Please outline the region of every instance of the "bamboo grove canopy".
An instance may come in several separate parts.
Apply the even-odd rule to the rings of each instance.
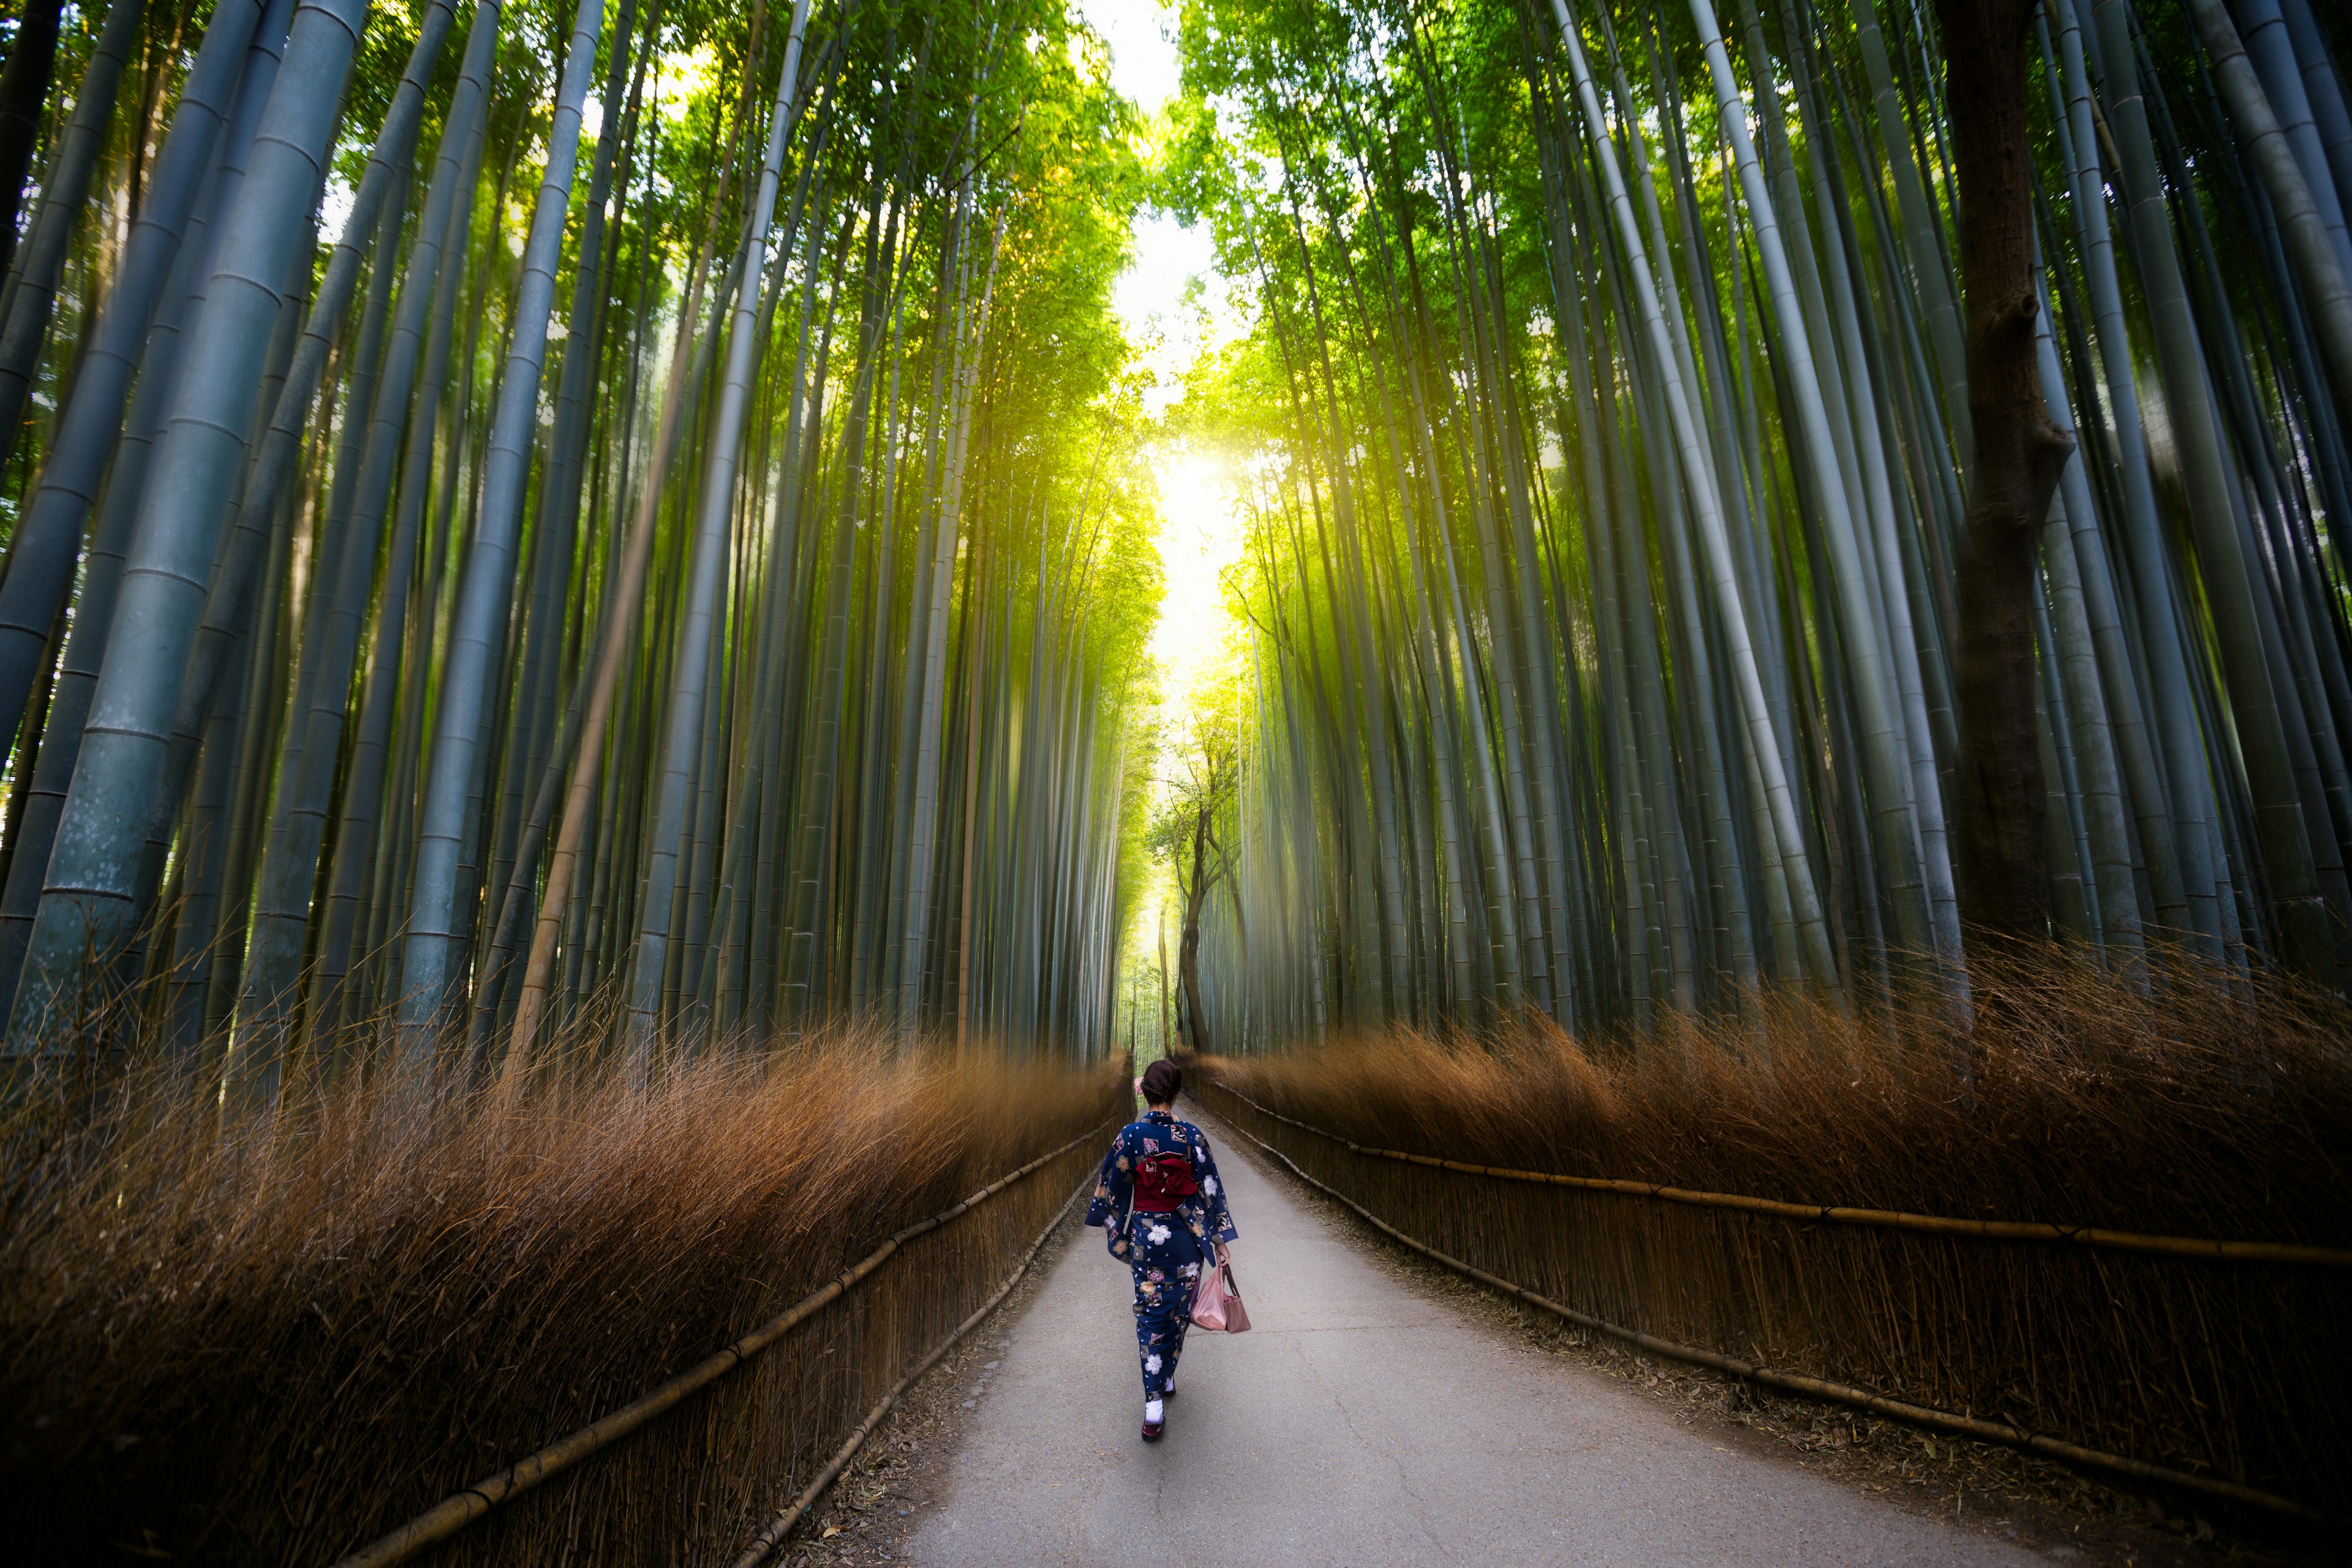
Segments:
[[[1740,1005],[1766,984],[1804,984],[1871,1006],[1913,981],[1967,994],[1954,852],[1956,572],[1973,449],[1950,121],[1935,16],[1922,0],[1185,1],[1175,12],[1185,70],[1155,184],[1097,41],[1055,0],[582,0],[562,4],[26,0],[0,81],[0,187],[26,190],[0,308],[0,715],[12,740],[0,836],[0,994],[17,1058],[139,1033],[266,1106],[293,1062],[333,1073],[362,1049],[517,1081],[562,1040],[627,1061],[854,1015],[1099,1051],[1141,837],[1154,685],[1143,639],[1159,596],[1144,414],[1107,296],[1148,195],[1205,221],[1254,306],[1248,331],[1199,365],[1176,423],[1230,454],[1249,549],[1227,588],[1245,627],[1230,749],[1192,842],[1219,847],[1194,1023],[1220,1046],[1388,1018],[1478,1024],[1527,1007],[1580,1027]],[[2345,559],[2330,526],[2352,503],[2352,145],[2337,17],[2305,0],[2045,0],[2030,110],[2042,400],[2076,445],[2042,531],[2031,627],[2053,923],[2100,961],[2139,973],[2158,947],[2341,986],[2352,920]]]
[[[1385,1018],[1470,1022],[1528,1007],[1572,1028],[1648,1022],[1663,1008],[1738,1010],[1763,984],[1805,982],[1873,1006],[1916,982],[1967,994],[1954,868],[1955,569],[1972,452],[1951,130],[1935,14],[1922,0],[1489,0],[1328,5],[1300,0],[1187,0],[1172,184],[1256,301],[1255,331],[1196,373],[1189,417],[1232,450],[1248,532],[1234,787],[1213,805],[1231,877],[1204,907],[1202,1025],[1220,1049]],[[2352,156],[2340,11],[2305,0],[2043,0],[2034,37],[2030,121],[2041,388],[2051,420],[2077,441],[2040,535],[2032,630],[2053,923],[2105,963],[2148,973],[2152,944],[2341,986],[2352,910],[2346,558],[2332,524],[2352,514]]]
[[[117,0],[66,13],[37,184],[0,311],[0,426],[10,444],[0,626],[0,728],[14,738],[0,873],[0,988],[14,1057],[152,1038],[257,1108],[277,1100],[290,1063],[338,1071],[361,1048],[513,1081],[560,1039],[587,1039],[642,1071],[678,1043],[792,1034],[852,1010],[1089,1054],[1106,1049],[1116,932],[1139,836],[1149,626],[1160,587],[1124,340],[1108,308],[1145,178],[1101,51],[1055,5],[797,0],[789,10],[685,0],[425,0],[415,7],[342,0]]]

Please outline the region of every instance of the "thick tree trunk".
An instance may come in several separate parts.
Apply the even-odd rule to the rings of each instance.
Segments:
[[[1158,1030],[1161,1053],[1165,1055],[1171,1050],[1176,1040],[1173,1026],[1173,1014],[1170,990],[1165,932],[1164,904],[1160,911],[1158,928],[1158,964],[1160,986],[1160,1026]]]
[[[34,0],[22,16],[4,68],[0,69],[0,276],[5,276],[16,247],[25,185],[37,143],[40,114],[53,75],[62,0]]]
[[[2033,630],[2037,536],[2073,443],[2050,419],[2037,377],[2027,69],[2033,0],[1939,0],[1958,193],[1960,274],[1964,294],[1973,451],[1969,457],[1969,500],[1958,569],[1957,690],[1960,736],[1953,799],[1961,912],[1969,924],[2000,935],[2040,938],[2048,931],[2042,822],[2045,800],[2036,726]]]
[[[1209,811],[1205,805],[1197,808],[1192,849],[1192,874],[1185,893],[1185,915],[1180,941],[1179,963],[1185,1043],[1192,1051],[1204,1054],[1211,1048],[1203,1022],[1198,962],[1201,935],[1201,917],[1207,895],[1206,837]]]

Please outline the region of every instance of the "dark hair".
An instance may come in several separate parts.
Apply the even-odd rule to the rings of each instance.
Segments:
[[[1182,1074],[1173,1062],[1161,1058],[1152,1062],[1141,1075],[1141,1089],[1148,1103],[1158,1105],[1171,1104],[1181,1089]]]

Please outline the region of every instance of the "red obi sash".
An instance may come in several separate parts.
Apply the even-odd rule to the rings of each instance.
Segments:
[[[1144,1213],[1175,1213],[1181,1199],[1194,1195],[1198,1191],[1188,1152],[1177,1152],[1147,1155],[1138,1162],[1134,1175],[1135,1211]]]

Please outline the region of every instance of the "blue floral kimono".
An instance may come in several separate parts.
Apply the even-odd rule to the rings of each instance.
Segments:
[[[1159,1396],[1169,1388],[1190,1321],[1189,1310],[1203,1261],[1213,1258],[1213,1243],[1231,1243],[1237,1235],[1206,1139],[1197,1128],[1157,1109],[1120,1131],[1103,1162],[1085,1224],[1106,1228],[1108,1250],[1132,1268],[1139,1354],[1147,1399]]]

